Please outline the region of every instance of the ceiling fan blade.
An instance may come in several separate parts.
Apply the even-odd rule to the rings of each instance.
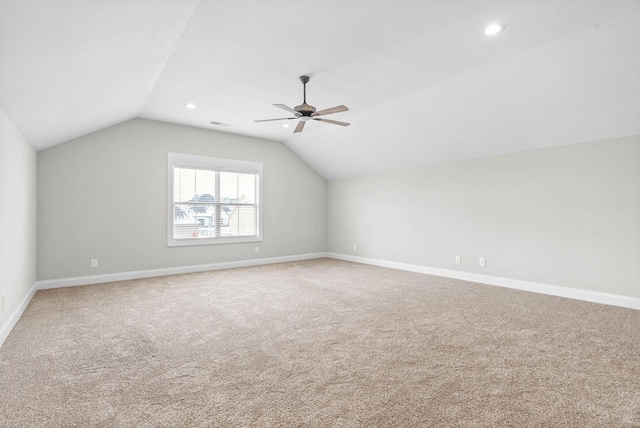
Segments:
[[[290,117],[288,118],[282,118],[270,119],[258,120],[254,120],[254,122],[261,122],[274,121],[285,120],[298,119],[295,117]]]
[[[322,110],[312,114],[313,117],[317,116],[336,113],[350,110],[346,107],[347,106],[341,105],[330,108]]]
[[[304,121],[300,121],[296,128],[295,127],[294,133],[298,133],[302,131],[306,122]]]
[[[300,114],[297,111],[283,104],[273,104],[273,106],[290,112],[296,114]]]
[[[313,120],[325,122],[343,126],[348,126],[351,124],[349,123],[338,121],[328,119],[318,118],[313,118]]]

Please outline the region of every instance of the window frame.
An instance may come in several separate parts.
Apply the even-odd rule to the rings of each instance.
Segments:
[[[167,152],[167,247],[193,246],[251,242],[260,242],[264,240],[262,234],[263,228],[263,182],[262,178],[263,164],[259,162],[219,158],[206,156]],[[257,178],[256,203],[258,220],[256,225],[258,233],[254,236],[175,239],[173,234],[174,222],[174,167],[206,170],[223,172],[256,174]]]

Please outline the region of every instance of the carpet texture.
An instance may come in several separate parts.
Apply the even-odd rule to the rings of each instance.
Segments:
[[[335,260],[315,260],[42,291],[38,291],[0,351],[0,427],[44,426],[149,427],[167,426],[240,427],[296,426],[305,427],[410,427],[417,426],[456,427],[640,427],[640,311]]]

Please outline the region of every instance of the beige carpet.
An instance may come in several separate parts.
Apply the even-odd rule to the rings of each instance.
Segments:
[[[0,351],[0,427],[42,426],[167,427],[187,426],[238,427],[285,426],[350,427],[370,426],[559,427],[640,427],[640,311],[607,306],[335,260],[317,260],[43,291],[38,292]]]

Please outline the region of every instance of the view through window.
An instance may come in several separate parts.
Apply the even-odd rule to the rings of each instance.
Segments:
[[[258,163],[199,156],[174,154],[169,153],[169,197],[170,201],[169,230],[168,245],[194,245],[254,241],[261,240],[260,220],[261,216],[260,192],[262,164]]]

